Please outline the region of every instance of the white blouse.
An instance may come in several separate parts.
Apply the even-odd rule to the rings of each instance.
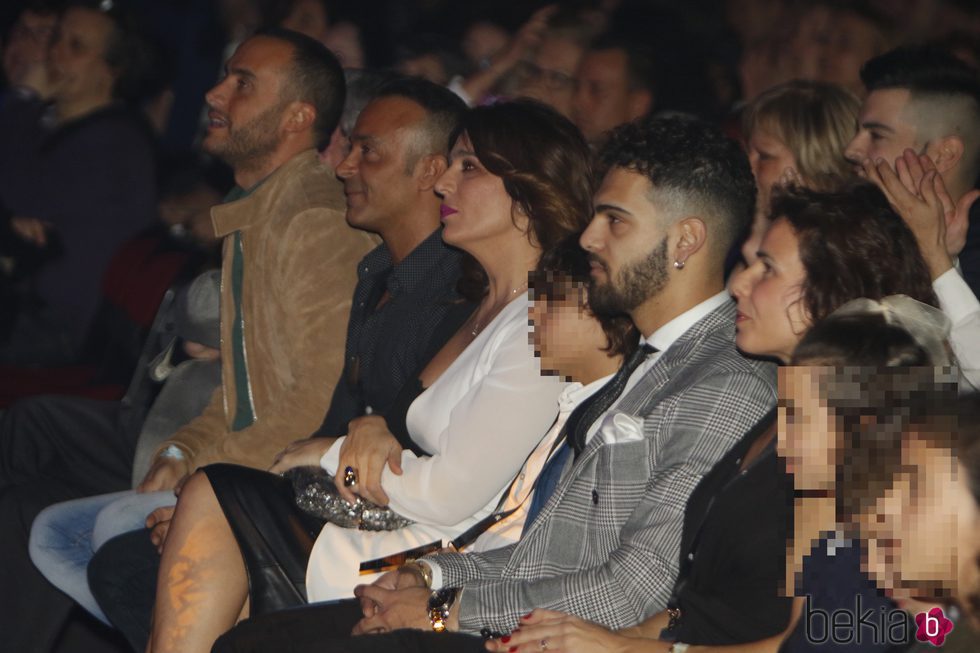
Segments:
[[[433,455],[420,458],[407,449],[402,452],[403,475],[395,475],[386,466],[381,479],[394,511],[418,523],[395,531],[369,532],[326,525],[315,543],[307,571],[307,591],[310,602],[350,597],[355,584],[371,582],[378,574],[360,576],[359,563],[456,536],[495,510],[499,497],[556,418],[558,398],[565,384],[553,376],[542,376],[529,336],[527,295],[515,298],[499,313],[429,388],[417,397],[409,409],[405,423],[416,444]],[[330,474],[336,474],[342,437],[322,457],[321,464]]]

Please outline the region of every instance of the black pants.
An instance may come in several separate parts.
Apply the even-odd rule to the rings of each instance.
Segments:
[[[384,635],[349,637],[350,632],[361,616],[359,604],[355,599],[329,604],[316,604],[260,615],[244,621],[218,640],[213,650],[219,652],[315,653],[389,651],[422,651],[463,653],[484,651],[481,637],[456,634],[439,634],[406,630]],[[124,635],[135,651],[141,653],[146,647],[155,595],[159,557],[146,529],[121,535],[105,543],[96,554],[89,566],[89,579],[94,596],[109,619]]]
[[[251,613],[255,615],[306,604],[305,574],[311,549],[324,521],[307,515],[297,508],[291,482],[277,475],[237,465],[215,464],[203,468],[240,548],[248,576]],[[119,535],[103,545],[89,564],[90,585],[94,596],[109,619],[138,651],[144,650],[148,638],[160,558],[148,537],[148,530]]]
[[[94,597],[111,623],[119,630],[137,653],[143,653],[149,640],[151,618],[156,592],[159,557],[155,545],[150,541],[150,529],[142,529],[120,535],[104,543],[89,563],[88,570],[90,587]]]
[[[0,639],[0,650],[45,652],[51,649],[67,619],[74,603],[49,583],[35,568],[28,555],[28,541],[31,524],[38,513],[46,507],[67,500],[129,488],[134,447],[115,426],[120,403],[69,397],[42,396],[23,400],[6,409],[0,422]]]
[[[335,603],[313,605],[263,615],[244,621],[216,641],[212,653],[430,653],[477,653],[485,650],[482,638],[458,633],[438,633],[415,630],[402,630],[380,635],[349,636],[350,631],[362,616],[358,600],[352,599]]]

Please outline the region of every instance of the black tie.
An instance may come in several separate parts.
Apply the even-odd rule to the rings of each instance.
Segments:
[[[600,416],[604,414],[622,393],[629,379],[642,362],[651,354],[658,350],[647,344],[643,344],[633,352],[609,382],[591,397],[587,399],[572,412],[567,421],[564,428],[568,442],[577,457],[585,448],[586,436],[590,427]]]
[[[608,409],[623,391],[629,378],[640,364],[651,354],[657,351],[654,347],[644,344],[632,353],[612,379],[597,392],[576,407],[564,424],[561,434],[565,440],[547,462],[536,480],[524,528],[525,532],[543,508],[558,485],[568,457],[573,451],[576,458],[584,449],[586,435],[592,423]]]

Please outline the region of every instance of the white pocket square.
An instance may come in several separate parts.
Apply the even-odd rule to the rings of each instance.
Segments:
[[[610,444],[639,441],[644,438],[643,429],[643,418],[619,412],[606,413],[599,430],[598,434],[603,444]]]

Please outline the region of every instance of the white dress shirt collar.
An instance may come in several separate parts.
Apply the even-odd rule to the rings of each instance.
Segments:
[[[727,291],[722,291],[689,309],[660,327],[647,338],[641,337],[640,344],[648,344],[661,353],[665,351],[697,322],[714,310],[728,302],[732,301]]]
[[[611,374],[595,380],[584,386],[579,382],[573,382],[568,384],[562,391],[558,399],[559,411],[562,414],[570,413],[577,405],[596,392],[611,379],[613,375]]]

